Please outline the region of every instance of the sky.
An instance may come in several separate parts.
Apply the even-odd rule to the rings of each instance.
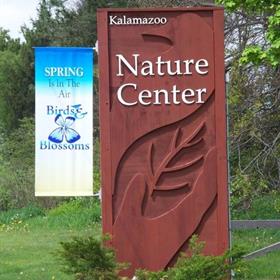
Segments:
[[[30,19],[32,18],[36,18],[36,9],[40,0],[0,0],[0,27],[10,30],[10,36],[14,38],[21,38],[23,41],[23,37],[20,33],[20,28],[24,23],[28,26],[31,26]]]

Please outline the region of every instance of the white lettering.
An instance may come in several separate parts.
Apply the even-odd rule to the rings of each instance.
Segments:
[[[208,63],[208,61],[204,59],[201,59],[197,61],[195,65],[196,72],[202,75],[204,75],[208,73],[208,70],[203,71],[199,68],[204,68],[209,66]]]
[[[62,76],[66,77],[73,76],[81,77],[84,75],[84,71],[82,67],[45,67],[44,70],[45,76],[49,77],[58,76]]]
[[[156,57],[155,61],[145,60],[141,62],[139,54],[132,54],[133,61],[132,65],[122,54],[116,54],[118,61],[118,69],[117,76],[124,76],[123,66],[126,66],[129,71],[135,76],[138,76],[138,67],[139,65],[139,70],[142,76],[155,76],[155,74],[160,75],[158,76],[163,76],[167,74],[171,76],[182,75],[192,75],[195,73],[200,75],[204,75],[208,73],[208,67],[209,65],[207,59],[200,59],[196,61],[194,59],[178,60],[173,61],[167,60],[163,60],[161,56]]]
[[[202,99],[202,94],[206,94],[207,93],[206,88],[204,88],[196,90],[198,97],[198,101],[195,103],[204,103],[204,101]]]
[[[147,89],[144,89],[139,92],[137,97],[137,85],[133,83],[128,83],[122,85],[117,92],[117,98],[122,105],[129,106],[133,106],[139,103],[144,106],[153,105],[162,105],[160,104],[170,105],[171,103],[177,105],[183,103],[187,104],[202,103],[206,103],[203,99],[203,94],[207,94],[206,88],[200,88],[195,90],[188,88],[183,90],[179,90],[176,85],[173,85],[171,91],[163,89],[159,89],[151,91]],[[133,89],[132,93],[131,91],[126,92],[126,99],[125,97],[124,90],[131,88]]]
[[[130,106],[135,105],[138,103],[136,102],[129,103],[124,100],[122,95],[123,91],[123,90],[125,87],[129,87],[129,86],[134,88],[136,91],[137,86],[136,88],[136,84],[128,83],[129,84],[124,84],[118,89],[117,93],[117,97],[120,102],[121,103],[126,106]]]
[[[118,59],[118,71],[117,76],[124,76],[123,72],[122,71],[122,66],[121,68],[122,62],[133,74],[133,75],[137,76],[138,74],[138,70],[137,68],[138,64],[138,60],[139,54],[135,54],[131,55],[134,57],[134,67],[125,59],[123,55],[117,54],[116,56]]]
[[[153,18],[153,17],[146,18],[148,17],[139,18],[141,17],[127,17],[126,15],[120,16],[114,16],[110,15],[109,18],[109,24],[112,25],[157,25],[161,24],[163,25],[167,23],[167,18],[165,17],[160,17],[162,18],[157,17]]]
[[[192,104],[196,101],[192,100],[189,101],[188,98],[196,96],[195,95],[195,94],[193,90],[191,89],[185,89],[182,93],[182,99],[184,103],[188,104]]]
[[[155,75],[153,71],[153,65],[151,61],[144,61],[142,64],[141,74],[144,76],[153,76]]]
[[[119,24],[114,20],[118,17],[116,16],[109,16],[110,20],[110,25],[116,24],[117,25]]]
[[[145,106],[150,105],[151,103],[151,101],[147,102],[146,102],[142,99],[151,98],[152,96],[152,95],[151,91],[147,90],[144,90],[140,92],[139,95],[138,99],[141,104]]]
[[[168,91],[163,89],[159,90],[155,90],[153,91],[155,95],[155,102],[152,104],[156,105],[161,104],[160,100],[159,96],[160,98],[160,93],[163,93],[164,97],[164,104],[172,104],[169,101]]]

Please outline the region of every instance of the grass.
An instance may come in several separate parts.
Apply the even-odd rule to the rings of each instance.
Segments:
[[[237,245],[243,247],[246,253],[249,253],[267,246],[280,241],[280,230],[272,229],[257,229],[255,230],[236,230],[232,232],[232,237],[233,245]],[[247,260],[249,271],[250,276],[245,279],[261,279],[265,280],[274,279],[280,279],[280,265],[279,267],[280,259],[280,251],[275,251],[268,254],[251,260]]]
[[[259,279],[266,280],[275,279],[279,280],[280,278],[280,266],[279,268],[280,260],[280,253],[279,251],[275,251],[268,254],[262,257],[259,257],[253,260],[250,260],[249,263],[251,276],[247,279]]]
[[[57,279],[59,280],[74,279],[74,278],[61,272],[61,269],[56,258],[53,254],[59,247],[59,242],[67,240],[74,236],[100,235],[100,226],[90,229],[86,229],[82,231],[78,230],[60,229],[62,230],[56,229],[49,230],[39,229],[21,233],[15,232],[5,232],[0,233],[1,242],[0,243],[0,253],[1,257],[0,262],[0,280],[14,280],[18,279],[23,280],[44,280]]]
[[[247,253],[260,249],[264,247],[280,241],[280,230],[274,229],[255,229],[253,230],[233,230],[232,235],[233,245],[237,244],[243,247],[246,252]]]
[[[247,253],[249,253],[280,241],[280,229],[255,229],[253,230],[234,230],[232,233],[232,237],[233,245],[241,245]],[[233,219],[280,219],[280,197],[279,193],[274,193],[270,195],[266,195],[256,198],[252,203],[250,208],[245,210],[234,211]],[[276,279],[280,280],[280,252],[279,250],[267,254],[267,255],[248,260],[250,276],[248,279],[260,279],[265,280]]]
[[[15,209],[5,212],[0,212],[0,280],[74,280],[73,276],[62,273],[62,267],[54,253],[60,246],[60,241],[68,241],[75,236],[101,236],[100,215],[100,204],[94,199],[84,198],[82,199],[73,199],[67,202],[62,203],[57,207],[48,211],[43,209],[36,205],[31,205],[22,209]],[[257,230],[233,230],[232,237],[233,244],[240,244],[245,250],[248,253],[276,242],[280,242],[280,230],[272,229],[259,229]],[[280,250],[255,259],[248,261],[249,266],[250,276],[246,279],[261,279],[265,280],[274,279],[280,279]],[[266,196],[256,200],[249,210],[236,212],[238,218],[249,219],[279,219],[278,203],[279,195],[277,196]]]
[[[74,280],[73,276],[62,273],[62,267],[54,253],[60,246],[59,242],[69,240],[75,236],[100,236],[100,208],[96,201],[83,199],[81,200],[75,200],[65,203],[54,209],[48,212],[40,211],[37,206],[32,206],[19,210],[14,210],[6,212],[1,212],[0,217],[0,280]]]
[[[261,195],[257,197],[255,197],[251,204],[249,209],[237,209],[231,210],[232,219],[280,219],[280,193],[278,192],[272,192],[274,193],[263,195]]]

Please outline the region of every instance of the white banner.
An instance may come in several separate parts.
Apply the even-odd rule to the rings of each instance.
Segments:
[[[35,114],[36,118],[36,132],[35,141],[36,145],[35,168],[35,196],[87,196],[93,194],[93,108],[93,102],[92,98],[93,90],[93,48],[83,48],[43,47],[41,48],[35,48],[35,76],[36,98]]]

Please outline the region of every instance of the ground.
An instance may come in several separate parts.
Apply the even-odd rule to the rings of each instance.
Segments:
[[[40,210],[33,206],[27,209],[13,210],[6,212],[0,212],[0,280],[74,280],[73,276],[68,275],[63,272],[63,267],[55,253],[60,247],[60,242],[69,240],[75,236],[101,236],[100,211],[100,207],[98,202],[91,203],[72,200],[50,211]],[[248,253],[273,243],[280,241],[280,230],[270,229],[261,229],[257,230],[237,230],[232,233],[232,241],[233,245],[237,244],[243,246]],[[251,275],[249,279],[280,279],[280,251],[276,251],[249,261],[249,268]],[[253,215],[255,210],[251,209],[251,215]]]

